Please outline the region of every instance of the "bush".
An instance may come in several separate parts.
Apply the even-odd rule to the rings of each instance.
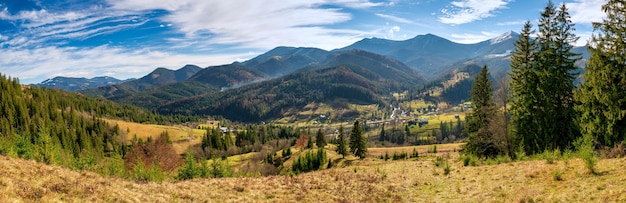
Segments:
[[[445,161],[443,167],[444,175],[449,175],[449,174],[451,171],[451,166],[448,161]]]
[[[200,170],[196,167],[195,160],[194,156],[190,152],[186,153],[185,160],[184,159],[185,164],[182,168],[178,170],[178,173],[175,179],[180,180],[187,180],[195,178],[199,176],[200,174]]]
[[[560,169],[555,169],[553,172],[553,179],[557,181],[559,181],[563,180],[562,174],[563,176],[563,171],[559,170]]]
[[[478,158],[474,155],[469,154],[462,157],[461,158],[464,166],[477,166],[478,164]]]
[[[550,151],[548,150],[544,151],[541,155],[542,158],[545,159],[548,164],[554,164],[555,162],[555,160],[557,160],[560,154],[560,152],[557,148],[557,150]]]
[[[437,147],[438,146],[434,145],[428,149],[428,153],[437,153]]]
[[[161,171],[157,164],[152,164],[152,166],[148,168],[142,163],[144,162],[138,162],[138,163],[134,165],[134,166],[130,172],[130,178],[133,180],[140,182],[147,182],[152,181],[157,182],[161,182],[165,179],[166,175]]]
[[[435,166],[438,167],[439,167],[443,166],[444,162],[444,161],[443,157],[439,156],[438,155],[434,161],[433,161]]]
[[[406,159],[407,155],[407,153],[406,152],[402,152],[398,153],[399,152],[394,152],[392,159],[393,160],[395,160]]]
[[[569,160],[573,157],[573,153],[572,150],[566,149],[563,153],[561,157],[561,158],[563,161],[565,165],[565,166],[569,166],[568,165]]]
[[[597,163],[597,156],[593,143],[593,138],[589,135],[584,135],[584,136],[577,139],[574,143],[575,146],[581,159],[583,159],[585,166],[591,174],[596,174],[595,167]]]
[[[414,148],[413,147],[413,151],[410,157],[411,158],[418,158],[419,156],[419,155],[418,151]]]

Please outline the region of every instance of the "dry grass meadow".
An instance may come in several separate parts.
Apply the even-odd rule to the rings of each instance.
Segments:
[[[399,161],[387,161],[371,158],[360,160],[350,157],[344,160],[335,160],[339,163],[334,168],[292,176],[244,177],[213,179],[197,179],[179,182],[169,181],[158,183],[138,183],[117,178],[105,177],[89,172],[80,172],[30,161],[0,156],[0,202],[7,202],[532,202],[626,202],[626,158],[601,160],[597,166],[599,175],[588,174],[580,159],[572,159],[567,162],[559,161],[549,164],[544,160],[523,161],[495,165],[463,166],[454,154],[446,153],[435,156],[450,157],[451,171],[445,176],[442,168],[434,165],[433,156]],[[561,174],[559,179],[554,178],[557,172]]]

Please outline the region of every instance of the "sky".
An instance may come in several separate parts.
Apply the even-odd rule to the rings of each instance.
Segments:
[[[529,21],[535,25],[543,9],[547,4],[547,0],[0,0],[0,74],[19,78],[22,84],[37,83],[56,76],[81,77],[111,76],[119,79],[138,78],[159,67],[178,69],[189,63],[203,67],[226,64],[251,58],[278,46],[313,47],[330,50],[347,46],[364,38],[383,38],[393,40],[403,40],[430,33],[460,43],[475,43],[490,39],[509,31],[520,32],[524,22]],[[553,2],[558,5],[565,2],[576,26],[574,31],[580,38],[576,45],[583,46],[593,31],[591,23],[599,21],[605,16],[600,7],[607,0],[569,0]]]

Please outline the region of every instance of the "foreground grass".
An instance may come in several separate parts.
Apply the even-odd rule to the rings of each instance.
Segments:
[[[102,177],[94,173],[72,171],[64,168],[28,161],[0,156],[0,200],[7,202],[20,201],[53,202],[62,201],[115,202],[119,201],[128,202],[256,202],[261,201],[296,202],[447,202],[507,202],[516,201],[601,202],[626,201],[626,158],[601,160],[598,165],[599,175],[587,174],[581,159],[570,160],[567,165],[560,161],[550,164],[543,160],[517,162],[497,165],[488,165],[473,167],[463,167],[460,162],[450,159],[451,171],[449,175],[443,175],[441,168],[435,167],[433,161],[427,158],[405,161],[383,161],[375,159],[352,160],[343,167],[308,173],[295,176],[276,176],[252,178],[195,179],[190,181],[155,183],[137,183],[116,178]],[[560,180],[553,178],[555,169],[562,172]]]

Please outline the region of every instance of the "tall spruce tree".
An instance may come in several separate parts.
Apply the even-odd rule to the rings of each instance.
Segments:
[[[521,137],[525,148],[528,153],[537,153],[549,150],[568,147],[578,135],[574,123],[573,97],[575,73],[576,68],[575,64],[576,60],[580,59],[580,55],[572,52],[574,42],[578,39],[573,32],[575,31],[565,4],[562,4],[558,9],[550,0],[541,15],[538,26],[539,30],[536,41],[532,41],[529,36],[532,33],[530,23],[526,24],[520,38],[516,43],[516,49],[513,53],[511,62],[513,99],[512,101],[515,131],[517,135]]]
[[[348,154],[347,144],[344,135],[344,130],[343,126],[340,126],[339,131],[338,139],[338,143],[336,151],[338,154],[342,155],[342,158],[345,158],[346,154],[347,156]]]
[[[316,134],[316,143],[317,147],[321,148],[325,148],[323,147],[326,146],[327,142],[326,142],[324,133],[322,132],[321,128],[319,129],[318,130]]]
[[[493,89],[491,80],[489,79],[490,75],[487,66],[483,66],[480,73],[475,77],[473,86],[470,92],[470,100],[473,106],[473,112],[468,115],[469,119],[467,127],[467,131],[470,135],[467,143],[464,148],[465,152],[480,156],[489,157],[498,155],[500,153],[494,144],[493,134],[489,130],[489,123],[495,112],[495,103],[493,99]]]
[[[597,22],[593,24],[596,33],[592,37],[587,46],[591,55],[585,68],[584,79],[585,80],[577,97],[578,103],[577,109],[580,113],[580,120],[581,130],[584,135],[594,138],[599,144],[611,147],[618,144],[626,139],[626,30],[626,2],[618,0],[609,0],[601,9],[608,15],[601,22]]]
[[[511,61],[510,65],[511,73],[511,83],[510,85],[512,93],[511,104],[511,112],[513,116],[513,124],[515,137],[520,138],[522,144],[528,152],[537,151],[536,147],[539,145],[538,141],[541,141],[538,131],[539,125],[538,119],[539,115],[538,107],[540,94],[538,86],[539,82],[536,59],[537,45],[536,41],[529,36],[534,34],[531,23],[528,20],[524,25],[519,38],[515,43],[515,49],[511,54]]]
[[[541,15],[539,22],[539,33],[537,39],[539,43],[538,64],[540,72],[539,89],[542,94],[540,98],[543,101],[540,106],[541,117],[536,118],[541,120],[538,130],[544,143],[541,145],[539,150],[551,150],[559,148],[565,148],[572,143],[576,136],[574,124],[573,97],[575,73],[574,72],[577,68],[575,65],[576,60],[580,59],[580,55],[572,52],[573,45],[578,39],[573,32],[575,31],[574,25],[571,21],[570,16],[564,3],[557,9],[551,1],[550,1]]]
[[[350,136],[350,149],[352,153],[360,158],[365,158],[367,151],[366,144],[367,146],[367,139],[361,134],[363,134],[363,130],[358,120],[356,120],[353,126]]]

